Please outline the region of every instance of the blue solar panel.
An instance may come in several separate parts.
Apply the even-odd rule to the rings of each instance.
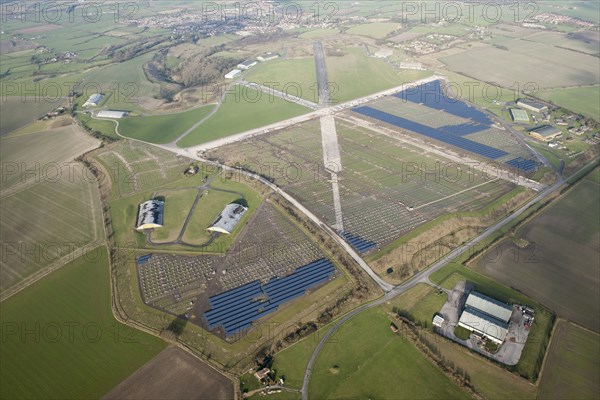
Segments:
[[[356,249],[360,252],[363,253],[374,248],[377,244],[373,242],[364,239],[360,237],[347,232],[342,232],[341,234],[344,239]]]
[[[488,115],[458,99],[450,98],[445,95],[440,80],[436,80],[401,92],[393,96],[416,103],[423,104],[428,107],[446,112],[453,115],[472,120],[486,126],[491,126],[493,122]]]
[[[241,286],[231,290],[209,298],[209,303],[214,306],[223,302],[223,301],[233,297],[237,297],[238,295],[242,294],[246,291],[250,290],[251,288],[255,288],[260,287],[260,281],[254,281],[254,282]]]
[[[505,163],[508,164],[508,165],[522,170],[526,172],[529,172],[535,170],[537,165],[535,161],[522,158],[523,157],[517,157],[517,158],[510,160]]]
[[[465,138],[461,136],[445,133],[437,129],[400,117],[366,106],[362,106],[352,109],[356,112],[382,121],[398,127],[404,128],[431,138],[491,159],[495,159],[508,155],[505,151],[488,146]]]
[[[282,278],[273,278],[263,286],[257,281],[214,296],[208,300],[213,308],[203,314],[210,330],[221,325],[227,335],[239,332],[250,327],[252,323],[263,316],[276,310],[278,306],[294,298],[302,296],[308,289],[328,280],[335,271],[333,264],[328,259],[320,259],[296,269],[294,273]],[[267,298],[263,301],[253,301],[252,299],[263,293]]]

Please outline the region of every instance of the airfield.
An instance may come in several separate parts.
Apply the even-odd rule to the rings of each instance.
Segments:
[[[541,29],[504,19],[491,24],[482,18],[458,23],[419,24],[416,14],[400,22],[393,3],[344,5],[341,22],[289,27],[263,41],[236,29],[190,39],[189,32],[160,25],[174,16],[195,16],[187,4],[156,2],[166,13],[142,7],[135,22],[62,25],[29,23],[1,34],[3,95],[1,159],[15,169],[3,171],[1,227],[6,258],[2,260],[2,320],[17,324],[2,352],[3,397],[93,397],[186,396],[209,391],[221,398],[261,398],[265,391],[280,399],[376,397],[399,398],[545,398],[556,392],[595,397],[593,353],[598,343],[597,301],[597,216],[599,126],[597,122],[597,34],[582,24],[591,9],[579,6],[568,11],[572,19]],[[500,352],[471,350],[434,330],[432,322],[462,283],[508,306],[523,305],[535,311],[535,320],[523,341],[502,344]],[[67,343],[64,336],[49,344],[50,320],[100,328],[102,338]],[[27,85],[73,84],[74,93],[62,93],[56,103],[18,101]],[[139,206],[152,198],[165,203],[159,226],[138,231]],[[211,231],[232,203],[247,209],[229,233]],[[231,81],[223,76],[242,62],[272,52],[278,57],[258,63]],[[33,326],[42,320],[42,344],[19,340],[19,323]],[[223,67],[208,78],[194,75],[194,63],[206,70]],[[511,363],[498,359],[511,346],[521,350]],[[33,377],[24,369],[4,369],[5,362],[26,364],[37,374]],[[550,15],[573,2],[540,5]],[[69,373],[80,377],[82,384],[59,385]],[[546,125],[553,137],[533,136],[532,130]],[[99,105],[83,105],[96,93],[103,93]],[[60,103],[72,114],[52,115]],[[265,367],[271,370],[261,381],[253,375]],[[576,363],[567,356],[572,351],[583,356]],[[538,104],[532,109],[523,106],[522,99]],[[21,169],[37,162],[40,169]]]

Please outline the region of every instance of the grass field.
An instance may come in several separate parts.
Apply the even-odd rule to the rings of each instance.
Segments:
[[[260,127],[307,113],[309,109],[273,96],[248,88],[237,87],[233,92],[229,92],[218,111],[209,119],[176,143],[181,147],[188,147]]]
[[[214,221],[226,205],[235,201],[240,200],[240,196],[234,193],[224,192],[209,189],[204,194],[200,200],[194,213],[188,225],[183,238],[187,243],[198,244],[206,242],[210,237],[210,233],[206,230]],[[252,205],[257,208],[257,203]]]
[[[307,58],[278,59],[259,64],[246,74],[245,79],[250,82],[258,83],[289,94],[291,96],[296,96],[312,102],[318,102],[316,70],[313,57],[305,57]]]
[[[70,254],[79,256],[86,252],[82,249],[100,238],[102,226],[96,179],[87,174],[82,164],[72,161],[82,153],[98,146],[98,141],[86,135],[74,124],[39,132],[5,138],[0,141],[0,158],[3,164],[3,178],[0,209],[2,216],[0,224],[0,233],[3,249],[3,258],[0,264],[0,289],[4,290],[46,267],[64,263],[64,258]]]
[[[152,143],[163,144],[168,143],[176,139],[188,129],[208,115],[214,109],[214,105],[210,105],[179,113],[174,113],[166,115],[146,116],[129,117],[119,121],[119,133],[124,136],[145,141]]]
[[[598,334],[579,327],[562,319],[556,326],[541,379],[539,397],[543,399],[596,399],[600,397],[600,384],[598,380],[600,373],[600,365],[597,358],[600,353],[600,338]]]
[[[327,28],[322,28],[324,29],[320,29],[310,30],[299,35],[299,38],[304,39],[314,39],[326,37],[335,35],[339,33],[339,29]]]
[[[542,89],[547,88],[580,85],[597,85],[600,81],[597,66],[597,58],[592,56],[554,47],[550,45],[513,39],[502,43],[508,50],[501,49],[493,46],[469,50],[463,53],[442,58],[441,61],[447,65],[450,70],[464,74],[486,82],[493,82],[507,88],[514,87],[517,81],[522,88],[527,82],[532,82]],[[540,70],[546,71],[543,75],[538,74]]]
[[[419,352],[411,342],[392,332],[389,327],[390,319],[382,309],[376,308],[364,312],[344,324],[331,342],[326,344],[320,353],[314,366],[309,391],[310,398],[326,399],[379,398],[410,399],[421,398],[469,398],[467,394],[460,389]]]
[[[582,52],[593,55],[598,55],[599,53],[598,45],[600,42],[600,35],[598,32],[590,31],[583,31],[585,32],[567,34],[556,32],[543,32],[526,37],[529,40],[554,46],[566,48]]]
[[[120,324],[113,318],[110,306],[110,289],[108,259],[105,248],[100,247],[84,256],[77,259],[12,298],[0,303],[0,312],[3,329],[6,335],[0,348],[0,375],[2,383],[0,390],[1,398],[99,398],[126,378],[163,349],[166,345],[161,340]]]
[[[196,197],[197,191],[191,188],[186,190],[160,191],[156,193],[157,197],[164,197],[165,203],[163,221],[163,227],[154,231],[151,236],[153,241],[158,242],[166,242],[176,240],[180,232]]]
[[[0,101],[0,105],[2,110],[0,114],[0,136],[3,136],[14,130],[34,121],[61,104],[55,102],[41,101],[26,101],[20,96],[5,96]]]
[[[554,89],[538,93],[538,96],[543,99],[550,101],[555,104],[577,113],[580,113],[588,117],[598,120],[600,119],[598,115],[600,108],[600,86],[586,86],[588,87],[583,87],[559,89]]]
[[[356,35],[367,36],[379,39],[384,37],[398,29],[400,26],[400,24],[391,22],[376,22],[374,23],[369,23],[355,26],[347,30],[346,33]]]
[[[332,101],[343,102],[362,97],[393,87],[427,77],[432,75],[427,71],[396,71],[388,64],[382,60],[367,56],[363,48],[350,47],[342,49],[343,56],[326,56],[326,63]]]
[[[521,228],[517,236],[524,239],[530,244],[524,249],[509,241],[504,241],[479,260],[477,269],[487,275],[524,293],[555,311],[558,315],[595,330],[600,331],[600,293],[598,289],[600,282],[600,250],[598,246],[600,238],[600,212],[597,205],[600,200],[600,186],[595,182],[586,179],[581,182],[570,192],[552,207]]]

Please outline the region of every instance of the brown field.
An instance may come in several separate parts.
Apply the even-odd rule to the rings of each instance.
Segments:
[[[516,289],[553,310],[561,317],[571,320],[596,331],[600,331],[600,250],[599,246],[600,240],[600,212],[598,205],[600,198],[600,185],[586,178],[550,208],[522,227],[516,235],[521,238],[520,247],[508,239],[492,249],[478,261],[477,270],[506,285]]]
[[[225,400],[233,398],[233,385],[230,380],[191,355],[176,347],[169,347],[162,352],[105,395],[102,399],[159,399],[163,400],[172,399],[176,400],[189,399]]]
[[[600,351],[600,338],[597,334],[562,320],[557,323],[540,382],[539,399],[600,399],[600,383],[598,379],[600,372],[600,365],[598,361],[598,355]]]

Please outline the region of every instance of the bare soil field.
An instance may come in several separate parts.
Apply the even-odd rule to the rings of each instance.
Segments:
[[[42,24],[40,25],[36,25],[26,28],[15,30],[14,33],[19,34],[33,34],[38,33],[45,32],[61,28],[63,27],[61,25],[49,24]]]
[[[230,380],[191,355],[176,347],[169,347],[138,370],[103,397],[103,399],[175,399],[179,400],[190,399],[224,400],[233,398],[233,385]]]
[[[561,317],[571,320],[596,331],[600,331],[600,250],[599,246],[600,240],[600,212],[597,205],[600,200],[600,186],[587,178],[551,208],[524,226],[516,235],[522,240],[505,241],[493,248],[478,261],[477,270],[506,285],[516,289],[553,310]]]

